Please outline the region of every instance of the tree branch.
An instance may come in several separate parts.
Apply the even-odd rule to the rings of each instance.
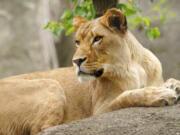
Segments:
[[[118,0],[93,0],[93,4],[96,12],[96,17],[100,17],[101,16],[105,13],[107,9],[111,8],[115,8],[118,2]]]

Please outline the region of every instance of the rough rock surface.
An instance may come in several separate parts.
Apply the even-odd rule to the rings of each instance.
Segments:
[[[177,105],[165,107],[156,107],[142,108],[144,107],[129,108],[123,109],[105,114],[100,115],[91,117],[86,119],[77,121],[67,124],[65,124],[53,127],[39,133],[38,135],[180,135],[180,104],[177,104]]]

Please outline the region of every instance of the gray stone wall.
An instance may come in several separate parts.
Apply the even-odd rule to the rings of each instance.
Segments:
[[[4,77],[19,74],[41,70],[49,69],[57,66],[57,59],[55,51],[54,44],[52,40],[52,34],[47,33],[47,32],[42,30],[44,21],[49,19],[48,12],[48,5],[43,3],[48,0],[0,0],[0,58],[0,77]],[[45,8],[47,10],[45,13]]]

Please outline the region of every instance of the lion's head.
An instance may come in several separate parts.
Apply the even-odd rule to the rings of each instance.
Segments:
[[[112,8],[114,9],[110,9],[101,17],[91,21],[87,21],[87,20],[80,16],[76,16],[73,21],[73,24],[76,31],[75,41],[77,48],[77,49],[73,57],[73,64],[76,68],[76,72],[80,81],[85,80],[91,80],[95,78],[116,75],[119,69],[117,70],[117,66],[123,66],[121,61],[124,61],[127,57],[129,52],[128,51],[126,45],[125,47],[125,42],[124,37],[126,36],[127,30],[127,23],[125,15],[119,10]]]

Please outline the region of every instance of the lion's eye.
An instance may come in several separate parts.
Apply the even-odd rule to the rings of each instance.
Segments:
[[[104,36],[97,36],[93,39],[93,43],[100,41],[103,37]]]
[[[76,47],[77,46],[79,46],[80,42],[79,40],[75,40]]]

